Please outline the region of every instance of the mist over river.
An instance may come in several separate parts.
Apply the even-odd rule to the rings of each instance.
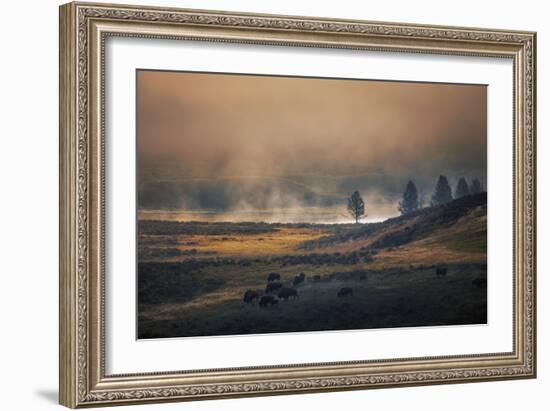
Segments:
[[[152,210],[142,209],[138,211],[138,220],[157,220],[187,222],[191,221],[212,222],[245,222],[288,223],[337,224],[353,223],[354,221],[347,212],[345,206],[337,207],[303,207],[258,209],[243,209],[227,211],[169,210]],[[360,221],[363,223],[379,222],[398,215],[397,207],[390,205],[384,205],[371,210],[367,210],[367,216]]]

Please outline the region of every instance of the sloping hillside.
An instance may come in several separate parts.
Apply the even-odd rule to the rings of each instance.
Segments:
[[[350,251],[358,249],[369,250],[377,250],[398,247],[417,242],[429,243],[436,242],[447,245],[451,248],[483,252],[486,248],[486,237],[487,199],[486,192],[457,199],[445,205],[425,208],[410,214],[390,219],[380,223],[351,226],[347,225],[335,230],[335,233],[316,240],[308,241],[301,245],[302,250],[310,250],[328,248]]]

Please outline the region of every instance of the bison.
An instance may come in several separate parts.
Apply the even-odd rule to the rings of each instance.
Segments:
[[[269,294],[275,291],[277,291],[281,289],[282,287],[282,283],[278,282],[271,282],[267,284],[265,291],[266,294]]]
[[[259,299],[260,296],[258,292],[249,289],[249,290],[246,291],[244,295],[243,300],[245,303],[249,303],[255,300]]]
[[[312,277],[312,281],[317,282],[321,281],[321,276],[319,275],[315,275]]]
[[[283,287],[279,292],[278,295],[279,299],[284,299],[285,301],[289,299],[290,297],[294,298],[298,298],[298,293],[296,289]]]
[[[265,295],[260,298],[259,305],[261,307],[266,307],[269,305],[273,306],[278,303],[278,301],[274,296],[270,295]]]
[[[275,272],[273,272],[269,274],[267,280],[268,282],[279,281],[280,281],[281,277],[279,273]]]
[[[445,276],[447,273],[447,268],[444,266],[436,266],[436,276],[441,277],[441,276]]]
[[[339,290],[337,294],[338,297],[351,296],[353,295],[353,291],[351,287],[344,287]]]
[[[305,275],[304,273],[300,273],[297,277],[296,275],[293,281],[293,285],[296,286],[300,284],[304,283],[305,279]]]
[[[485,278],[477,278],[472,281],[472,285],[479,288],[488,286],[487,285],[487,279]]]

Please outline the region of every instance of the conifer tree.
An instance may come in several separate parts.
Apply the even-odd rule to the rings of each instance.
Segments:
[[[455,198],[460,198],[466,196],[470,194],[470,191],[468,185],[466,181],[463,177],[461,177],[458,182],[455,191]]]
[[[350,215],[354,218],[356,223],[358,223],[360,218],[365,214],[365,205],[363,200],[359,192],[355,191],[348,200],[348,204],[347,208]]]
[[[440,175],[436,185],[435,190],[432,196],[431,205],[434,206],[445,204],[453,200],[452,193],[447,179],[445,175]]]
[[[409,181],[406,186],[405,191],[402,199],[399,203],[398,208],[402,215],[408,214],[418,209],[419,207],[418,191],[415,185],[412,181]]]
[[[483,187],[479,179],[475,178],[472,182],[469,190],[471,194],[476,194],[481,192],[484,191]]]

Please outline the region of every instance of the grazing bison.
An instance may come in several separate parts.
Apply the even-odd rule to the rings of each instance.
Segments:
[[[293,281],[293,285],[296,286],[300,284],[304,283],[305,279],[305,275],[304,273],[300,273],[297,277],[296,275]]]
[[[436,276],[440,277],[441,276],[445,276],[447,273],[447,268],[444,266],[436,266]]]
[[[260,295],[258,292],[249,289],[249,290],[246,291],[244,295],[243,300],[245,303],[249,303],[255,300],[259,299]]]
[[[315,275],[312,277],[312,281],[317,282],[319,282],[321,280],[321,276],[319,275]]]
[[[275,272],[273,272],[269,274],[267,280],[268,282],[279,281],[280,281],[281,277],[279,273]]]
[[[278,303],[278,301],[274,296],[270,295],[265,295],[260,298],[259,305],[261,307],[266,307],[269,305],[273,306],[274,305]]]
[[[290,297],[294,298],[298,298],[298,293],[296,289],[283,287],[279,292],[278,295],[279,299],[284,299],[285,301],[289,299]]]
[[[353,291],[351,287],[344,287],[339,290],[337,294],[338,297],[351,296],[353,295]]]
[[[472,281],[472,285],[479,288],[488,286],[487,285],[487,279],[485,278],[477,278]]]
[[[282,287],[282,283],[278,282],[271,282],[267,284],[265,291],[266,294],[269,294],[275,291],[277,291],[281,289]]]

